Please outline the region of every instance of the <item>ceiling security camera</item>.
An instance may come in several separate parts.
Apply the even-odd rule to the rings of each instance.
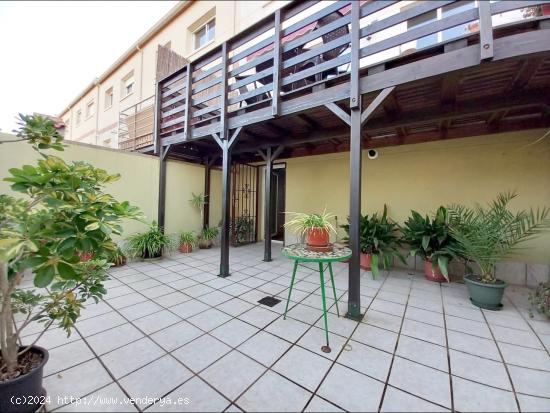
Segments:
[[[378,151],[374,149],[369,149],[368,152],[368,158],[371,159],[377,159],[379,154],[378,155]]]

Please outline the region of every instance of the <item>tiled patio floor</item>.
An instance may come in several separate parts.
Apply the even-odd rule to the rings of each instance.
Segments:
[[[188,255],[178,254],[154,263],[138,262],[113,270],[106,301],[87,307],[75,333],[68,339],[57,330],[48,331],[39,343],[50,349],[50,359],[45,369],[45,387],[51,398],[48,410],[69,411],[93,410],[98,411],[341,411],[550,411],[550,323],[541,317],[528,318],[526,290],[509,288],[503,311],[486,313],[469,304],[464,284],[441,285],[425,281],[422,275],[396,269],[377,281],[364,272],[361,283],[362,301],[367,313],[360,323],[336,316],[334,301],[330,300],[331,353],[322,353],[323,337],[320,289],[317,273],[300,269],[287,321],[282,318],[290,280],[291,262],[281,258],[275,248],[273,263],[262,263],[262,245],[231,249],[232,277],[225,279],[217,278],[219,249],[201,250]],[[346,312],[347,264],[339,264],[334,268],[340,312]],[[257,304],[258,300],[269,295],[278,296],[283,301],[272,308]],[[148,398],[164,397],[163,404],[152,405]],[[134,405],[126,404],[124,397],[142,398]],[[78,403],[68,404],[71,397],[87,397]]]

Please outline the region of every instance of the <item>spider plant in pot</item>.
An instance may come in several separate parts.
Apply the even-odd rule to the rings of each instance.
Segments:
[[[394,222],[388,218],[386,204],[381,216],[375,213],[370,217],[367,215],[360,217],[360,248],[361,252],[360,261],[361,268],[371,270],[374,279],[379,276],[379,271],[381,264],[385,270],[390,267],[394,258],[396,257],[405,263],[404,258],[397,248],[400,246],[399,226]],[[347,235],[344,240],[349,240],[349,216],[348,218],[348,224],[341,226],[345,231]]]
[[[173,249],[173,242],[170,236],[166,235],[154,220],[146,232],[136,233],[127,238],[127,245],[126,247],[130,256],[135,257],[139,257],[145,260],[159,259],[165,250],[167,252]]]
[[[199,248],[204,249],[208,249],[212,247],[214,241],[217,237],[219,233],[219,229],[216,227],[206,227],[208,228],[204,228],[200,236],[199,237]]]
[[[336,230],[330,221],[334,218],[334,214],[327,213],[325,209],[322,213],[311,213],[313,214],[304,213],[286,212],[292,216],[291,220],[285,223],[285,228],[288,228],[293,231],[303,239],[305,237],[306,245],[313,247],[325,247],[329,244],[330,238],[330,232],[336,234]]]
[[[97,258],[106,256],[117,247],[111,236],[121,234],[123,218],[140,219],[139,211],[127,202],[120,202],[104,191],[104,187],[120,178],[85,162],[66,162],[62,158],[47,154],[46,149],[63,150],[62,137],[51,120],[38,115],[28,116],[20,115],[21,127],[16,140],[29,144],[41,157],[35,164],[10,169],[5,181],[10,182],[12,191],[21,193],[20,197],[0,193],[0,412],[33,412],[38,410],[44,402],[42,382],[43,369],[48,360],[48,350],[38,346],[48,329],[57,327],[69,334],[73,329],[84,307],[101,298],[106,292],[104,284],[109,266],[106,260]],[[82,263],[79,253],[93,251],[95,258]],[[0,140],[0,150],[10,150],[3,147],[5,141]],[[28,327],[32,328],[36,335],[29,336]]]
[[[197,244],[198,242],[198,238],[194,231],[183,231],[180,235],[179,239],[180,243],[179,250],[183,253],[190,253]]]
[[[470,295],[470,299],[473,304],[484,309],[497,310],[502,307],[501,302],[507,283],[496,278],[494,274],[494,268],[496,263],[506,258],[518,250],[519,244],[536,236],[550,226],[549,208],[523,210],[513,213],[509,208],[509,204],[517,196],[515,192],[500,193],[496,199],[484,206],[478,205],[472,208],[460,205],[454,205],[449,210],[451,232],[457,243],[456,248],[458,254],[477,264],[480,272],[468,274],[464,279]]]
[[[440,282],[449,281],[448,264],[450,260],[457,257],[454,249],[455,241],[450,231],[448,220],[448,213],[446,207],[440,206],[432,220],[427,216],[424,217],[415,211],[411,211],[411,215],[404,224],[402,229],[403,237],[403,242],[410,247],[410,256],[418,256],[424,260],[424,269],[426,278],[431,281]]]

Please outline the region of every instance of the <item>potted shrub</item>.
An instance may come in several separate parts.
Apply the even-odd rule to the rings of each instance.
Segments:
[[[217,237],[219,233],[219,229],[216,227],[206,227],[208,228],[204,228],[200,236],[199,237],[199,248],[204,249],[208,249],[212,247],[214,241]]]
[[[254,227],[255,223],[253,219],[248,215],[241,215],[235,219],[233,231],[234,235],[234,239],[236,244],[242,244],[247,243],[252,241],[251,237],[254,233]]]
[[[123,266],[125,265],[127,261],[127,257],[126,256],[123,252],[121,248],[117,246],[115,250],[110,253],[107,257],[107,261],[113,265],[114,267],[118,267]]]
[[[454,239],[451,234],[448,222],[448,214],[446,208],[441,205],[432,219],[427,216],[425,218],[415,211],[411,211],[411,215],[404,224],[402,231],[403,233],[403,240],[410,248],[410,256],[420,256],[424,261],[424,269],[425,275],[428,280],[439,282],[449,281],[448,264],[452,258],[456,258],[456,254],[453,248],[455,243]]]
[[[192,191],[192,196],[190,200],[189,201],[190,204],[199,211],[201,218],[201,226],[204,221],[204,207],[207,201],[206,196],[201,192],[196,194]]]
[[[387,215],[387,206],[385,205],[381,217],[376,212],[370,217],[367,215],[361,216],[360,223],[360,247],[361,251],[360,264],[362,269],[371,269],[373,278],[378,278],[380,265],[385,269],[389,268],[394,258],[396,257],[405,263],[404,257],[400,254],[398,248],[400,244],[399,227],[396,223],[389,219]],[[341,226],[346,232],[349,241],[349,216],[347,224]]]
[[[164,251],[171,251],[173,244],[172,240],[169,235],[164,234],[163,230],[153,221],[148,230],[144,232],[134,234],[127,238],[127,245],[126,247],[131,257],[139,257],[145,260],[152,260],[159,259],[162,255]]]
[[[522,210],[515,213],[509,210],[509,202],[517,196],[513,192],[499,194],[495,200],[485,206],[478,205],[473,208],[457,205],[449,208],[451,232],[456,240],[456,249],[460,255],[477,264],[480,272],[467,275],[464,279],[468,289],[472,303],[484,309],[497,310],[502,307],[501,302],[507,283],[494,277],[494,267],[496,263],[504,259],[517,250],[518,244],[532,238],[537,235],[544,229],[550,226],[549,208]]]
[[[188,253],[192,252],[193,248],[197,245],[198,239],[196,235],[193,231],[185,231],[180,234],[179,240],[180,242],[179,251],[183,253]]]
[[[285,223],[285,227],[287,227],[304,239],[307,245],[314,247],[326,247],[330,241],[330,232],[336,233],[334,226],[333,226],[330,221],[335,216],[325,211],[321,214],[315,213],[311,214],[303,213],[288,213],[293,216],[291,220]]]
[[[118,175],[110,175],[105,171],[83,162],[68,163],[58,157],[46,154],[45,149],[63,150],[62,139],[51,120],[40,116],[20,116],[20,128],[17,141],[28,142],[42,157],[36,164],[10,169],[10,176],[4,180],[11,182],[11,190],[25,194],[20,199],[3,193],[0,197],[0,412],[35,412],[43,402],[42,371],[48,359],[48,350],[35,345],[50,326],[58,327],[70,333],[88,299],[98,300],[107,292],[103,286],[109,266],[106,260],[95,258],[82,262],[78,252],[95,252],[94,257],[105,256],[116,248],[111,234],[121,234],[121,218],[139,218],[138,210],[125,201],[121,203],[103,191],[105,185],[118,179]],[[33,341],[23,338],[26,327],[32,325],[42,325],[42,330]],[[12,397],[24,397],[28,403],[14,405]],[[27,284],[21,284],[27,278],[31,279],[35,288],[29,289]]]

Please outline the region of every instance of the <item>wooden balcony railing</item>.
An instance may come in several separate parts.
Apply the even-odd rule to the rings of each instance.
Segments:
[[[479,44],[479,61],[492,58],[493,49],[493,28],[499,25],[511,25],[525,20],[521,10],[548,2],[542,1],[503,1],[490,3],[486,1],[433,1],[409,2],[389,1],[361,1],[358,15],[353,20],[350,1],[325,2],[309,1],[292,3],[179,70],[157,83],[157,146],[181,142],[218,133],[225,127],[236,127],[258,122],[292,111],[297,112],[315,104],[307,101],[307,96],[313,92],[350,82],[351,56],[358,56],[360,76],[366,76],[370,68],[397,62],[405,56],[417,55],[422,60],[425,52],[464,38],[468,38],[468,44]],[[332,98],[335,102],[350,96],[349,87],[340,87]],[[286,112],[282,112],[280,103],[292,100],[297,102]],[[360,38],[352,42],[353,32]],[[352,53],[352,43],[359,49]]]
[[[153,145],[154,117],[154,96],[152,96],[120,112],[119,114],[118,143],[119,149],[128,150],[138,150]]]

